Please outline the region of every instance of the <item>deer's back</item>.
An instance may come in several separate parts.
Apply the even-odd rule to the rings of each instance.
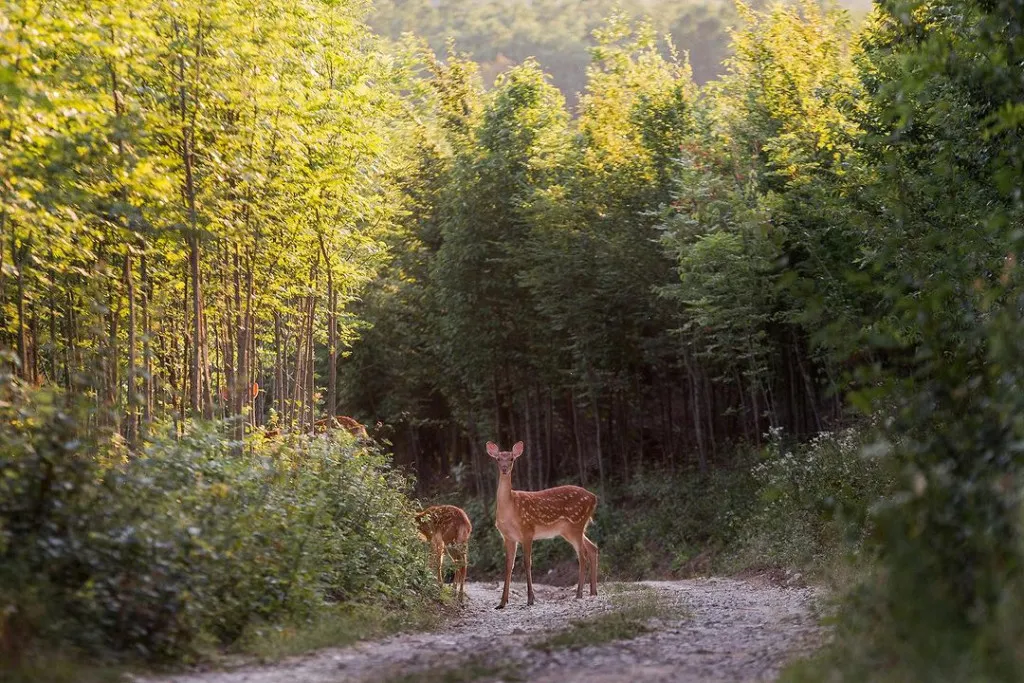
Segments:
[[[514,495],[523,518],[531,522],[548,525],[558,521],[565,521],[575,524],[581,524],[591,519],[597,504],[597,495],[581,487],[572,485],[565,485],[539,491],[516,491]]]
[[[464,543],[470,536],[472,529],[472,524],[465,511],[454,505],[439,505],[427,508],[416,515],[418,527],[423,535],[429,538],[438,535],[444,543]]]

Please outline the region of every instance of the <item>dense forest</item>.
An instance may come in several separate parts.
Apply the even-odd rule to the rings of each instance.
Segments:
[[[859,578],[843,606],[836,647],[817,662],[867,681],[884,665],[899,676],[1013,680],[1020,675],[1022,393],[1024,292],[1017,261],[1022,241],[1024,9],[1010,0],[882,0],[865,17],[813,2],[756,4],[522,2],[261,2],[2,0],[0,32],[0,653],[23,652],[25,642],[71,643],[83,654],[129,652],[151,659],[194,658],[201,644],[245,642],[260,624],[313,618],[325,604],[436,597],[411,525],[412,495],[471,500],[478,534],[489,534],[495,473],[483,443],[527,443],[516,483],[526,490],[577,482],[633,509],[676,505],[680,489],[722,496],[696,502],[708,515],[653,526],[693,547],[742,540],[730,506],[751,523],[786,525],[794,509],[821,527],[842,518],[842,539],[821,535],[837,556],[852,549]],[[599,523],[614,557],[646,548],[612,504]],[[313,434],[334,414],[365,422],[371,438]]]

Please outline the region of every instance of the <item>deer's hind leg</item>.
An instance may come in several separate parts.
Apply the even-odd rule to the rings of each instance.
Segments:
[[[588,538],[584,535],[582,540],[587,554],[587,559],[590,566],[590,595],[597,595],[597,582],[599,555],[598,547]],[[579,598],[581,597],[582,589],[582,582],[584,577],[581,566]]]
[[[461,603],[465,596],[464,590],[468,567],[468,540],[460,543],[453,543],[448,546],[449,555],[453,563],[456,567],[455,576],[455,581],[458,591],[458,598]]]
[[[578,537],[574,536],[563,536],[573,547],[576,552],[579,566],[578,573],[578,583],[576,593],[576,599],[582,598],[582,589],[585,579],[585,568],[587,559],[587,549],[584,543],[584,538],[581,532]]]

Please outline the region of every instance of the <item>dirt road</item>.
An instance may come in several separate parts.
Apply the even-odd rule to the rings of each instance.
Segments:
[[[148,679],[162,683],[345,683],[435,681],[506,681],[603,683],[747,681],[773,680],[787,660],[817,644],[820,635],[812,610],[814,589],[781,587],[731,579],[714,578],[679,581],[602,585],[602,595],[575,601],[573,589],[538,585],[536,605],[527,608],[524,586],[516,583],[507,609],[493,610],[501,591],[496,583],[468,583],[469,602],[463,613],[441,632],[401,635],[340,649],[329,649],[266,666]],[[646,621],[650,630],[633,638],[595,644],[551,645],[552,634],[567,634],[588,621],[604,619],[628,606],[641,593],[657,602],[656,615]]]

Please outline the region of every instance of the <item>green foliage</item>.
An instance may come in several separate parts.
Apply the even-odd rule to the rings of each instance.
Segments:
[[[737,544],[739,563],[747,565],[759,563],[821,570],[846,553],[871,553],[866,543],[872,530],[869,512],[874,504],[893,488],[892,474],[883,460],[865,450],[869,432],[863,429],[848,428],[836,433],[821,433],[805,444],[785,445],[778,431],[773,432],[771,441],[750,472],[758,493],[749,514],[742,523]]]
[[[479,125],[474,131],[473,146],[462,148],[454,160],[453,183],[443,201],[446,219],[441,226],[441,244],[431,268],[435,309],[440,311],[438,349],[448,374],[437,379],[458,415],[474,415],[487,426],[495,379],[493,367],[502,368],[503,380],[519,380],[535,365],[530,359],[538,330],[519,324],[529,316],[531,300],[517,281],[521,249],[529,227],[522,207],[539,187],[545,187],[563,152],[567,120],[561,96],[547,81],[535,63],[530,62],[507,73],[487,100]]]
[[[647,473],[636,476],[627,488],[598,509],[593,538],[600,545],[602,562],[611,575],[633,580],[706,573],[712,568],[715,555],[732,546],[743,521],[757,494],[748,464],[742,461],[733,468],[719,468],[705,475],[689,472],[667,476],[663,473]]]
[[[4,609],[32,622],[25,627],[45,640],[74,644],[91,652],[128,652],[154,659],[186,654],[210,637],[217,643],[232,643],[254,624],[316,616],[325,601],[404,600],[432,589],[422,547],[412,525],[405,479],[389,467],[386,456],[325,437],[299,440],[283,446],[238,449],[214,426],[195,425],[183,438],[157,437],[143,452],[126,459],[113,441],[80,442],[76,405],[53,393],[31,391],[7,377],[2,386],[2,480],[4,506],[0,520]]]

